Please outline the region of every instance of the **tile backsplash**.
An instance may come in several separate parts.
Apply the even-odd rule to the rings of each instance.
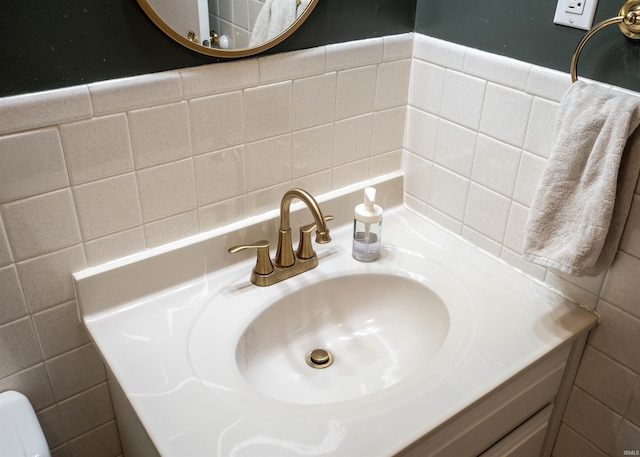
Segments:
[[[31,399],[55,456],[117,456],[121,451],[103,365],[77,318],[71,272],[275,209],[283,192],[295,185],[319,194],[401,169],[405,172],[405,204],[419,213],[599,313],[604,321],[591,336],[556,446],[556,455],[619,455],[635,436],[640,441],[640,357],[640,308],[638,304],[640,268],[640,195],[636,195],[620,252],[611,270],[597,278],[575,279],[524,262],[519,255],[523,227],[535,188],[548,157],[559,100],[571,81],[566,74],[423,36],[408,34],[342,44],[0,99],[0,342],[0,390],[19,389]],[[614,381],[623,388],[623,395],[604,387]]]
[[[420,35],[415,35],[402,167],[405,174],[405,204],[452,232],[586,307],[597,310],[603,321],[590,337],[571,395],[553,453],[555,457],[604,456],[622,456],[625,450],[637,450],[640,442],[640,340],[640,248],[640,182],[637,188],[630,214],[615,262],[608,271],[595,278],[575,278],[528,263],[521,256],[524,227],[533,196],[553,144],[555,121],[561,97],[572,82],[567,74]],[[611,91],[621,91],[633,98],[639,94],[611,87]]]
[[[408,34],[168,72],[0,99],[0,290],[0,390],[16,389],[25,393],[33,403],[55,456],[117,456],[121,451],[104,369],[98,354],[78,320],[71,272],[208,230],[276,208],[284,191],[296,185],[317,194],[400,170],[412,51],[413,35]]]

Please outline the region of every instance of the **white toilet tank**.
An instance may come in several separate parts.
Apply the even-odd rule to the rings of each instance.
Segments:
[[[21,393],[14,391],[7,391],[0,394],[0,457],[50,457],[51,455],[44,435],[32,406],[27,398]]]

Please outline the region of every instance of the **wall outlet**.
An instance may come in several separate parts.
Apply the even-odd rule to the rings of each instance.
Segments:
[[[597,0],[558,0],[553,23],[563,25],[580,29],[587,30],[591,28],[597,5]]]
[[[566,0],[565,5],[565,12],[570,13],[581,15],[584,11],[585,0]]]

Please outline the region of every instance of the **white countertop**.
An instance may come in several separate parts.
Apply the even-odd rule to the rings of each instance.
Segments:
[[[596,317],[398,204],[400,179],[376,183],[387,207],[383,221],[381,258],[367,265],[351,258],[351,210],[361,191],[326,196],[319,204],[339,214],[331,226],[332,243],[315,246],[320,260],[318,268],[264,289],[249,283],[255,253],[239,258],[227,254],[226,247],[267,237],[275,244],[274,223],[263,218],[249,220],[249,228],[239,224],[74,275],[80,307],[88,331],[162,456],[258,456],[319,455],[366,456],[395,454],[549,352],[575,338],[581,332],[594,325]],[[431,277],[433,290],[447,300],[461,302],[452,313],[456,337],[439,360],[428,360],[430,374],[416,375],[379,392],[351,400],[328,404],[297,404],[274,400],[252,389],[232,366],[240,331],[269,304],[288,291],[353,268],[363,272],[390,272],[400,263]],[[193,349],[207,341],[212,347]]]

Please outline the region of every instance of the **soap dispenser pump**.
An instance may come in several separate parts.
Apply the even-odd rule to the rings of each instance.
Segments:
[[[354,258],[360,261],[369,262],[377,259],[380,253],[381,233],[381,227],[383,214],[383,210],[379,205],[375,204],[376,188],[369,187],[364,190],[364,202],[356,206],[354,211],[353,244],[352,253]]]

